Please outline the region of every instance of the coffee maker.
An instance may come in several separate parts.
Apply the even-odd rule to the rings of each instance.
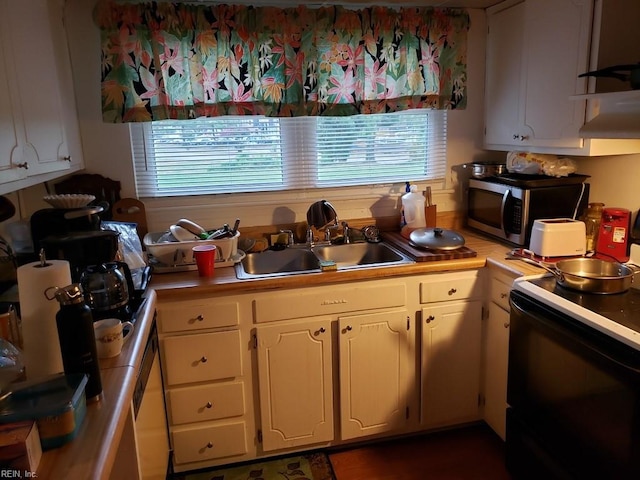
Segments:
[[[67,260],[70,264],[72,281],[79,284],[81,275],[87,266],[115,261],[118,251],[118,233],[111,230],[101,230],[101,220],[98,214],[104,209],[100,206],[70,209],[52,208],[40,210],[34,213],[30,220],[32,237],[34,248],[34,253],[38,254],[42,248],[47,258],[52,259]]]

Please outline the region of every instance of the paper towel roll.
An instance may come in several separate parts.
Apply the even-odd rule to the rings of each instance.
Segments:
[[[39,261],[20,266],[17,270],[18,289],[21,317],[26,373],[28,379],[56,373],[64,371],[56,323],[56,315],[59,310],[59,304],[57,300],[48,300],[44,293],[49,287],[63,287],[72,284],[69,262],[62,260],[47,260],[44,267]]]

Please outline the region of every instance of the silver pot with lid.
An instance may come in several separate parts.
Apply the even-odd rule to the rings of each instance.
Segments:
[[[411,243],[418,247],[431,250],[448,251],[455,250],[465,245],[465,240],[462,235],[454,231],[436,227],[418,228],[410,233],[410,239]]]
[[[488,162],[472,162],[474,163],[463,164],[463,167],[470,170],[472,178],[483,178],[502,175],[507,173],[506,163]]]

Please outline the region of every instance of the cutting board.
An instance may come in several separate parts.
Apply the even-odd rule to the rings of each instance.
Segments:
[[[465,246],[459,248],[451,251],[431,251],[413,245],[409,240],[405,238],[397,232],[383,232],[382,236],[385,241],[395,247],[412,256],[419,262],[428,261],[449,260],[453,259],[470,258],[477,256],[477,252]]]

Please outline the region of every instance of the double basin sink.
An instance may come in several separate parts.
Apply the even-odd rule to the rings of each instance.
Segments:
[[[327,245],[308,247],[293,246],[280,250],[268,250],[263,252],[247,254],[243,260],[236,265],[236,274],[239,279],[263,278],[296,274],[317,273],[322,271],[323,262],[334,262],[339,270],[377,267],[413,263],[414,260],[382,241],[381,243],[355,243],[339,245]]]

